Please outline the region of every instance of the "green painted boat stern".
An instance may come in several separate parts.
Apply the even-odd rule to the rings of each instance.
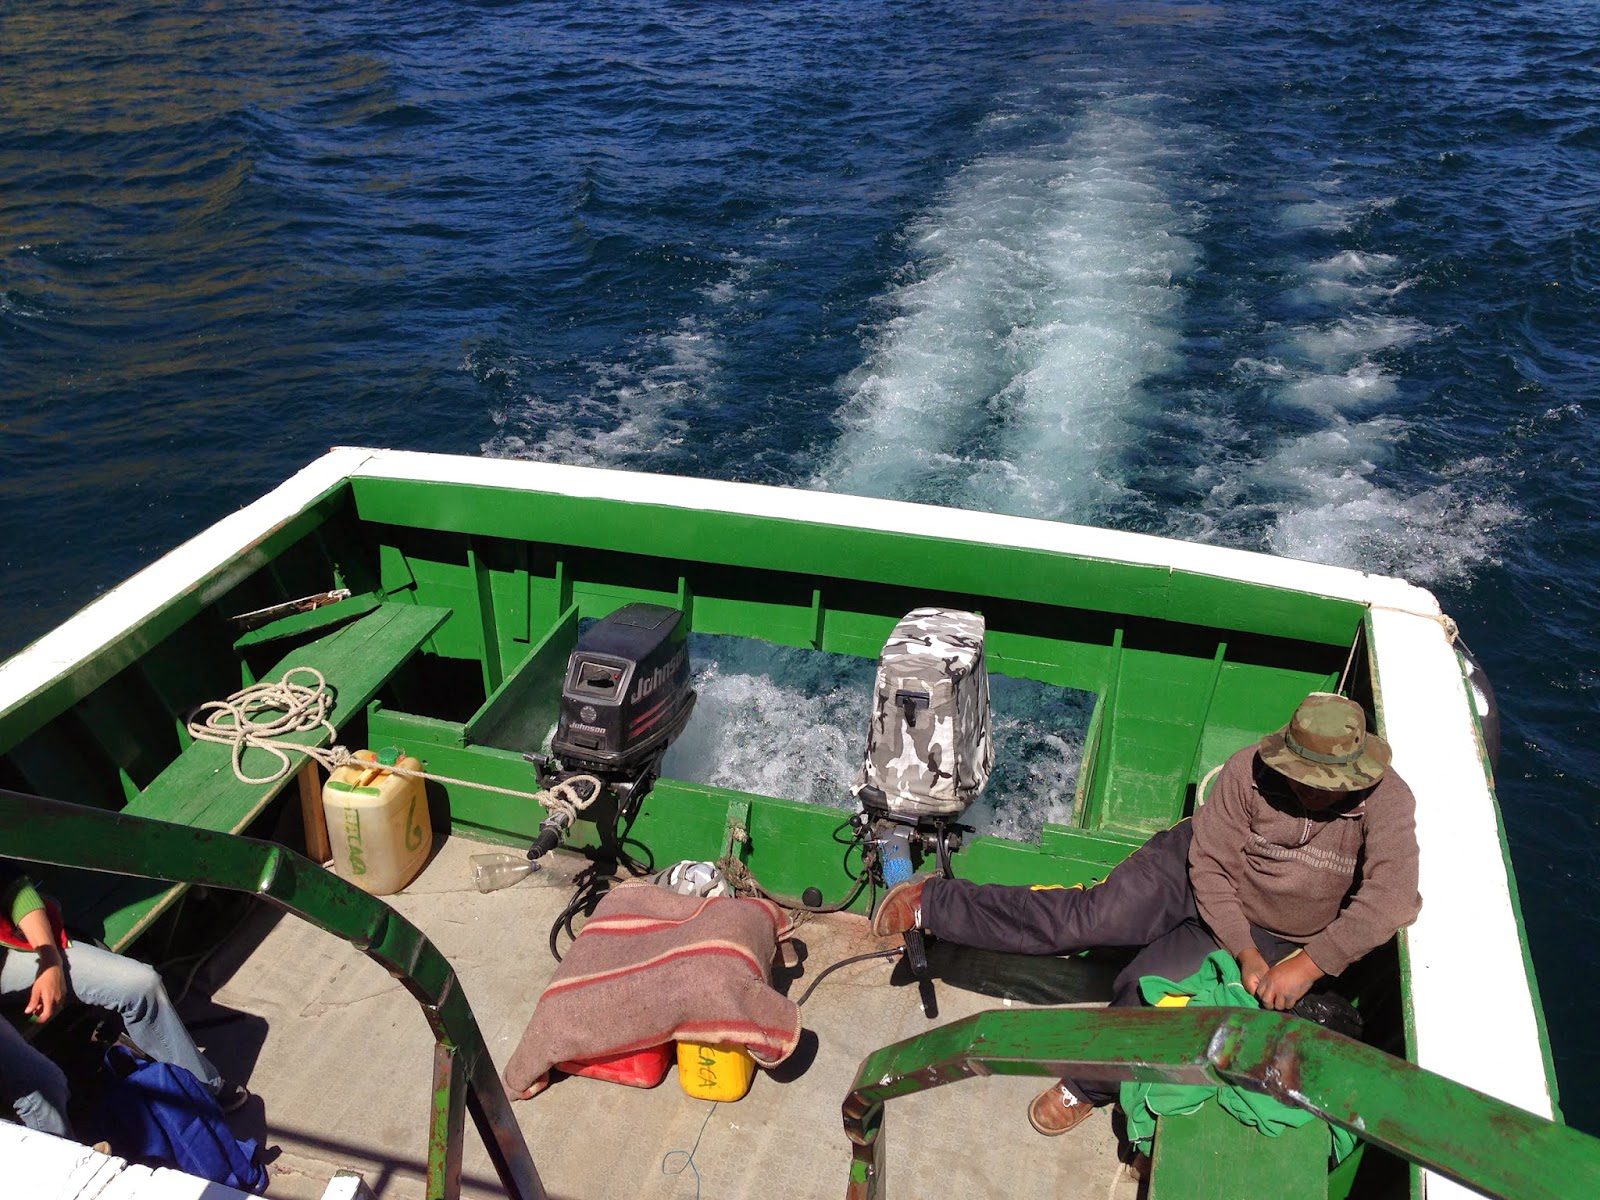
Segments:
[[[775,894],[869,907],[847,826],[853,807],[845,787],[866,739],[871,669],[890,630],[913,607],[938,606],[982,613],[993,681],[1029,698],[1041,737],[1079,742],[1054,815],[967,837],[953,858],[955,874],[978,881],[1074,885],[1099,880],[1148,836],[1194,811],[1208,774],[1237,749],[1280,727],[1309,690],[1344,690],[1403,752],[1428,740],[1432,691],[1417,689],[1402,650],[1414,643],[1444,681],[1462,684],[1432,596],[1399,582],[1235,552],[1009,518],[730,484],[353,449],[335,451],[268,496],[152,565],[0,668],[0,787],[132,818],[172,822],[212,836],[251,834],[304,847],[300,816],[317,808],[301,753],[268,785],[236,780],[227,748],[194,740],[186,722],[195,707],[299,666],[319,670],[333,691],[332,730],[303,735],[306,745],[399,746],[426,765],[432,820],[442,833],[525,847],[545,820],[527,754],[548,747],[568,658],[589,625],[632,603],[670,606],[685,615],[692,667],[714,674],[733,662],[771,682],[790,745],[807,748],[796,770],[767,770],[760,744],[738,770],[675,772],[673,755],[625,829],[627,853],[657,867],[684,859],[729,859]],[[45,881],[108,945],[126,945],[148,931],[194,877],[168,865],[119,876],[61,862]],[[1379,955],[1362,1001],[1376,1045],[1412,1057],[1420,1047],[1406,938]],[[580,816],[565,839],[571,854],[602,850],[605,832]],[[1474,780],[1493,841],[1499,818],[1479,758]],[[1530,967],[1522,961],[1520,995],[1545,1046]],[[1554,1112],[1554,1083],[1546,1059],[1528,1087]],[[823,731],[810,704],[825,684],[836,720]],[[1019,1031],[1018,1062],[1061,1059],[1059,1039],[1030,1057]],[[702,697],[683,740],[716,717]],[[1011,789],[1026,811],[1035,785],[1021,771]],[[1472,718],[1463,717],[1463,745],[1482,751]],[[1455,1160],[1409,1156],[1464,1178]],[[1515,896],[1502,859],[1507,911],[1516,929]],[[767,738],[771,724],[746,726],[745,740]],[[1464,785],[1453,775],[1448,800],[1457,806]],[[1363,1191],[1346,1175],[1331,1192]]]

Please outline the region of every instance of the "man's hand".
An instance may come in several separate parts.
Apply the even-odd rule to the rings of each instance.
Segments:
[[[1324,974],[1304,951],[1297,951],[1273,966],[1260,981],[1256,995],[1263,1007],[1281,1010],[1290,1010]]]
[[[1242,984],[1251,995],[1259,997],[1259,991],[1262,980],[1269,974],[1269,966],[1259,951],[1252,946],[1248,948],[1238,958]]]
[[[59,1010],[67,997],[67,990],[64,972],[60,960],[53,947],[45,947],[41,952],[38,972],[30,993],[29,1000],[24,1012],[40,1023],[48,1022]]]

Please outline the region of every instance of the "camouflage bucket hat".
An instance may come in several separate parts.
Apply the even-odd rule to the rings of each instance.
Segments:
[[[1333,791],[1355,791],[1377,785],[1391,759],[1391,749],[1383,739],[1367,732],[1364,712],[1356,702],[1331,693],[1313,692],[1300,704],[1286,727],[1262,739],[1257,750],[1264,762],[1285,777],[1318,788]]]

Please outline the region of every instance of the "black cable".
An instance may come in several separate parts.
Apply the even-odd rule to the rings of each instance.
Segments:
[[[836,843],[850,846],[854,846],[860,843],[862,835],[859,830],[847,841],[838,836],[841,831],[848,827],[854,827],[856,818],[853,814],[832,829],[830,836]]]
[[[577,934],[572,925],[578,915],[603,888],[613,882],[617,870],[624,869],[635,878],[650,874],[654,871],[653,854],[647,845],[631,837],[631,830],[641,808],[647,785],[642,789],[636,788],[626,812],[617,814],[621,824],[612,826],[610,844],[602,842],[601,852],[614,855],[615,863],[608,858],[594,861],[575,878],[573,895],[551,925],[547,942],[551,955],[559,963],[563,958],[559,945],[559,936],[564,930],[569,940],[575,941]],[[640,847],[652,861],[641,861],[629,853],[625,847],[630,843]],[[611,867],[609,873],[601,874],[602,861]]]
[[[865,871],[855,879],[854,886],[844,899],[834,904],[828,905],[811,906],[770,892],[746,869],[746,877],[750,886],[760,895],[787,910],[804,912],[814,914],[826,914],[844,911],[855,901],[869,878],[869,873]]]
[[[797,1002],[797,1007],[805,1004],[820,983],[835,971],[845,966],[877,958],[889,958],[903,955],[905,947],[900,946],[889,949],[871,952],[845,958],[834,963],[823,970],[810,984]]]
[[[864,861],[862,871],[853,877],[854,885],[844,899],[834,904],[812,906],[774,893],[765,888],[746,866],[743,873],[748,885],[758,894],[787,910],[821,915],[840,912],[849,908],[860,894],[869,879],[870,871]],[[845,871],[849,874],[849,859],[851,851],[862,846],[863,836],[859,831],[846,845],[843,863]],[[834,828],[831,835],[836,842],[842,842],[837,836],[842,829],[853,824],[853,820],[848,819]]]
[[[860,872],[852,871],[849,862],[852,852],[858,852],[862,855],[861,872],[867,871],[868,867],[863,837],[859,832],[855,838],[844,844],[845,849],[842,861],[842,870],[853,878],[860,874]],[[838,842],[838,838],[833,839]]]
[[[611,875],[601,875],[601,862],[594,862],[577,875],[573,893],[567,904],[557,916],[551,926],[548,939],[548,947],[553,957],[558,963],[562,961],[562,955],[558,947],[559,934],[564,930],[570,939],[575,940],[576,936],[571,923],[601,888],[602,883],[611,883]]]

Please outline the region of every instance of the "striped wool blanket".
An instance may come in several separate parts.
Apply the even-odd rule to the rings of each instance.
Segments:
[[[675,1040],[743,1044],[760,1065],[772,1066],[786,1059],[796,1047],[801,1029],[798,1007],[771,987],[771,971],[778,945],[788,932],[788,919],[778,906],[762,899],[688,898],[646,881],[626,881],[609,892],[586,923],[543,994],[501,1078],[514,1098],[528,1098],[545,1088],[554,1065],[634,1052]]]

